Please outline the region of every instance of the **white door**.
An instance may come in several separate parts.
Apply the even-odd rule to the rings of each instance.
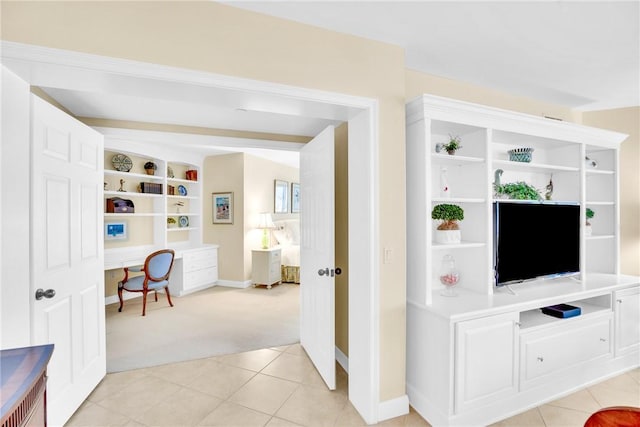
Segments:
[[[334,126],[329,126],[303,147],[300,153],[300,208],[301,242],[300,290],[301,298],[300,327],[301,344],[316,367],[329,389],[335,389],[335,295],[334,219]]]
[[[48,369],[47,400],[48,425],[62,426],[106,374],[104,299],[102,194],[103,136],[32,94],[31,140],[32,147],[31,218],[32,239],[31,328],[33,346],[53,342],[54,350]],[[38,288],[46,292],[44,297],[35,299]]]

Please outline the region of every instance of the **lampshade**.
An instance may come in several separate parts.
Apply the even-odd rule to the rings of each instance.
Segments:
[[[275,228],[275,226],[272,220],[271,214],[269,213],[260,213],[259,216],[259,220],[258,227],[256,228],[263,229],[268,229]]]

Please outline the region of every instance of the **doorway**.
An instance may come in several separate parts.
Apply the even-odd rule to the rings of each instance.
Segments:
[[[139,63],[72,52],[66,52],[3,41],[3,63],[32,86],[56,87],[70,90],[77,89],[80,82],[96,82],[96,85],[105,84],[102,90],[119,90],[112,84],[114,80],[125,82],[143,81],[163,86],[190,85],[198,87],[200,91],[219,92],[256,93],[262,99],[284,107],[283,111],[301,111],[300,103],[315,107],[313,111],[324,111],[324,119],[338,119],[349,123],[348,138],[349,198],[349,234],[351,244],[349,250],[349,398],[366,422],[376,422],[379,402],[379,333],[378,312],[379,308],[378,247],[378,225],[375,218],[378,210],[377,145],[378,114],[376,101],[371,99],[240,79],[189,70],[183,70],[151,64]],[[29,312],[30,300],[15,300],[15,306]],[[3,171],[3,177],[9,178],[11,171]],[[142,87],[130,83],[126,89]]]

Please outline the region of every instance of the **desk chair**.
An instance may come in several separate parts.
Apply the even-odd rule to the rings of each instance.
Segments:
[[[155,296],[155,301],[158,301],[157,292],[158,289],[164,288],[170,306],[173,307],[169,290],[169,278],[173,265],[175,253],[172,249],[163,249],[148,255],[143,266],[139,267],[132,267],[124,268],[124,279],[118,283],[118,295],[120,303],[118,311],[121,312],[123,305],[123,290],[131,292],[142,292],[143,296],[143,303],[142,316],[145,316],[147,293],[154,290]],[[144,272],[144,275],[129,278],[129,271]]]

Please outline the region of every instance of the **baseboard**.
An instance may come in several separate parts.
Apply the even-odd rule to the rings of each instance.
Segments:
[[[229,287],[236,288],[247,288],[252,285],[251,280],[241,281],[219,280],[215,283],[219,286]]]
[[[143,295],[140,293],[135,293],[123,292],[123,300],[125,301],[130,299],[137,298],[141,297]],[[105,297],[105,305],[111,305],[109,304],[119,303],[119,300],[118,295],[110,295],[112,296]]]
[[[380,422],[393,418],[405,415],[409,413],[409,400],[406,394],[397,398],[385,401],[379,403],[378,412],[378,422]]]
[[[349,369],[348,364],[349,363],[348,358],[336,345],[335,350],[335,357],[337,361],[347,374],[349,373]]]

